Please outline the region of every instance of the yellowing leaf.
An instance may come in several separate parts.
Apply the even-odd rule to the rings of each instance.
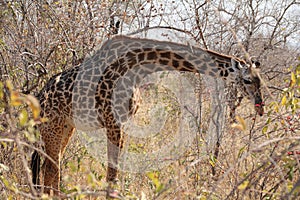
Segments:
[[[274,110],[277,114],[279,111],[279,105],[277,103],[274,107]]]
[[[157,188],[159,186],[160,182],[158,178],[158,177],[157,173],[153,172],[149,172],[148,174],[147,172],[147,175],[152,181],[155,185]]]
[[[239,191],[240,190],[242,190],[246,189],[247,185],[248,187],[249,181],[247,180],[246,179],[243,183],[238,186]]]
[[[11,92],[13,90],[13,86],[10,80],[7,80],[6,82],[6,86]]]
[[[233,128],[240,129],[238,130],[245,131],[247,126],[246,125],[245,121],[242,117],[238,116],[236,116],[236,119],[238,123],[234,123],[230,126]]]
[[[242,125],[235,123],[234,122],[231,126],[232,128],[239,129],[239,130],[243,131],[243,129]]]
[[[3,99],[4,94],[3,91],[4,87],[2,82],[0,82],[0,100]]]
[[[19,121],[21,126],[23,126],[27,123],[28,119],[28,114],[26,110],[24,109],[20,112],[19,117]]]
[[[281,101],[281,105],[286,105],[287,97],[284,95]]]
[[[27,102],[27,103],[30,107],[32,110],[34,120],[35,119],[37,119],[39,117],[41,108],[40,107],[39,101],[32,95],[30,95],[30,94],[26,96]]]
[[[210,165],[213,167],[215,167],[215,162],[214,162],[211,160],[209,160]]]
[[[20,95],[17,91],[11,91],[11,96],[10,94],[11,98],[11,105],[14,106],[18,106],[22,105],[23,101],[22,97]]]
[[[237,121],[242,125],[244,131],[246,129],[246,125],[245,121],[242,117],[238,116],[236,116]]]
[[[291,73],[291,80],[290,87],[293,87],[296,83],[296,77],[294,73],[292,71]]]

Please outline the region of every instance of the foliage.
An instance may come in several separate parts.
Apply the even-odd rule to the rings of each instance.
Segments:
[[[296,199],[300,194],[299,183],[300,171],[300,118],[299,101],[300,95],[299,34],[300,26],[297,11],[299,3],[290,0],[276,1],[193,1],[189,0],[175,1],[150,1],[146,0],[132,1],[89,0],[71,1],[1,1],[0,6],[0,199],[31,199],[50,198],[46,196],[38,197],[38,192],[32,185],[29,164],[33,148],[43,152],[40,136],[33,126],[47,120],[39,117],[40,107],[35,96],[42,87],[53,75],[83,62],[103,41],[116,33],[115,24],[120,21],[119,33],[152,38],[192,44],[242,58],[247,58],[247,54],[261,61],[265,95],[266,113],[263,117],[257,117],[248,102],[244,101],[236,111],[238,116],[236,124],[226,123],[218,155],[207,154],[205,140],[208,129],[210,103],[209,90],[196,75],[191,78],[196,86],[199,97],[199,106],[202,110],[201,115],[194,117],[199,123],[199,135],[188,151],[170,165],[158,170],[145,174],[121,173],[118,189],[125,199]],[[76,134],[67,149],[61,164],[63,177],[61,183],[62,192],[71,199],[102,198],[105,194],[105,164],[94,158],[80,142],[80,138]],[[144,91],[144,96],[148,103],[166,102],[166,108],[171,114],[161,135],[129,146],[135,151],[142,152],[148,149],[156,150],[173,138],[171,134],[180,107],[173,101],[174,95],[165,89],[154,87]],[[164,144],[159,144],[160,138],[167,138]],[[147,122],[146,116],[142,116],[140,120]]]
[[[0,81],[0,102],[1,118],[0,131],[1,135],[0,139],[1,145],[0,164],[1,162],[0,173],[0,179],[2,183],[0,198],[11,199],[17,194],[28,198],[34,198],[36,192],[32,184],[29,171],[28,161],[30,157],[30,150],[35,148],[32,144],[37,141],[39,134],[34,128],[34,124],[45,122],[45,119],[40,118],[39,114],[40,110],[40,106],[38,100],[30,94],[24,95],[15,90],[11,82],[8,80],[4,83]],[[25,187],[22,185],[28,185]]]

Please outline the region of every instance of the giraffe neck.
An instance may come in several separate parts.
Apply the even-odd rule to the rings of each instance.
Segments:
[[[187,45],[183,45],[170,42],[157,41],[146,39],[139,39],[122,36],[117,36],[105,43],[97,54],[100,54],[106,52],[105,56],[107,59],[107,64],[111,70],[120,75],[120,76],[133,68],[147,68],[147,70],[160,71],[171,70],[195,72],[222,79],[229,81],[234,82],[240,73],[242,66],[245,62],[229,56],[219,54],[215,52],[196,47],[192,47]]]

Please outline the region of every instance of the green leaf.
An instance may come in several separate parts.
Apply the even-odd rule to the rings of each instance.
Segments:
[[[212,155],[211,154],[209,161],[209,162],[212,167],[215,167],[216,163],[216,158]]]
[[[292,166],[288,166],[289,169],[288,174],[288,178],[291,182],[293,180],[294,174],[294,167]]]
[[[271,120],[270,116],[267,120],[266,124],[270,124]]]
[[[268,128],[268,126],[264,126],[262,130],[262,133],[265,134],[267,132]]]
[[[77,171],[77,167],[73,162],[69,162],[68,164],[68,168],[69,166],[72,172],[76,172]]]
[[[159,193],[164,187],[164,185],[159,181],[158,177],[158,173],[156,172],[150,172],[148,173],[147,174],[147,175],[151,180],[155,186],[156,187],[156,191],[154,192]]]
[[[96,188],[97,184],[97,181],[93,173],[89,173],[87,176],[87,180],[88,184],[94,188]]]
[[[238,157],[239,159],[245,150],[246,146],[245,146],[241,148],[238,153]]]

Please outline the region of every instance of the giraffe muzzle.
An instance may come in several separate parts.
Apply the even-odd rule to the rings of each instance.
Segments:
[[[261,116],[263,116],[264,112],[264,103],[263,102],[255,104],[255,109],[257,113]]]

